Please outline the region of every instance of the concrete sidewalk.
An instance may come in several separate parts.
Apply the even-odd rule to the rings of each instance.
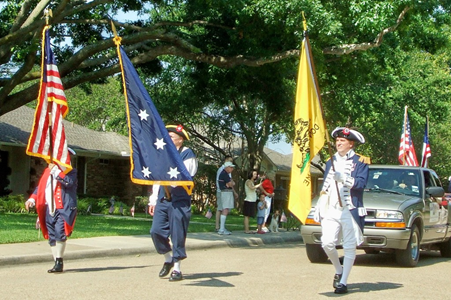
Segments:
[[[156,253],[150,235],[144,235],[142,236],[116,236],[76,239],[70,239],[68,240],[64,258],[68,260],[98,257],[126,255],[132,255],[152,253]],[[282,231],[278,233],[254,234],[246,234],[241,231],[237,231],[228,236],[222,236],[215,233],[189,233],[187,239],[186,245],[187,251],[212,248],[225,247],[241,247],[255,245],[302,242],[302,238],[299,231]],[[27,243],[5,244],[0,244],[0,266],[5,265],[19,263],[26,263],[47,262],[52,260],[52,255],[46,239],[38,242]]]

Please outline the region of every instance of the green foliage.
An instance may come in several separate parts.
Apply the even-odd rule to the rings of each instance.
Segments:
[[[70,111],[66,119],[82,126],[98,131],[111,131],[123,134],[128,134],[128,130],[125,111],[125,102],[121,84],[121,77],[109,78],[105,84],[90,85],[86,90],[82,86],[72,89],[66,92],[66,96],[68,100]]]
[[[26,200],[23,195],[7,195],[9,196],[0,197],[0,212],[17,213],[22,213],[26,211],[25,208],[25,202]]]
[[[77,207],[78,207],[78,211],[82,213],[82,214],[87,213],[89,207],[91,206],[90,211],[90,213],[95,213],[97,214],[102,213],[110,207],[110,198],[105,198],[83,197],[79,197]]]
[[[248,67],[235,61],[254,61],[299,48],[303,35],[303,11],[305,16],[329,131],[351,119],[367,138],[368,142],[357,150],[373,158],[374,163],[396,163],[404,106],[408,105],[414,143],[419,157],[426,115],[430,118],[431,166],[444,178],[451,172],[447,157],[449,145],[447,123],[450,117],[449,92],[451,3],[443,0],[338,0],[334,1],[312,0],[289,1],[281,0],[234,0],[152,1],[110,0],[91,6],[92,2],[76,2],[70,13],[56,1],[49,5],[67,14],[52,24],[52,41],[57,59],[69,88],[80,85],[80,89],[67,90],[70,112],[68,119],[89,128],[128,134],[120,80],[105,78],[118,72],[113,67],[117,60],[110,38],[109,20],[121,11],[136,11],[137,19],[117,28],[127,50],[146,84],[157,108],[165,122],[179,122],[197,131],[190,146],[197,149],[201,141],[215,148],[211,153],[197,153],[217,165],[223,156],[231,152],[231,139],[237,136],[246,140],[246,166],[257,167],[269,136],[291,135],[298,57],[290,54],[282,61]],[[0,92],[1,114],[4,105],[13,106],[10,101],[30,101],[28,93],[18,94],[39,77],[38,40],[40,25],[23,34],[11,36],[20,8],[24,1],[9,1],[0,8],[0,37],[4,43],[1,70],[6,75],[1,88],[20,83],[10,98],[7,91]],[[198,183],[198,192],[210,197],[211,181]],[[25,16],[33,12],[35,1],[23,8]],[[21,70],[27,58],[36,60],[35,65]],[[143,33],[151,34],[143,38],[136,36]],[[68,36],[73,37],[69,44],[64,38]],[[24,72],[12,79],[17,70]],[[195,203],[200,209],[205,204]]]

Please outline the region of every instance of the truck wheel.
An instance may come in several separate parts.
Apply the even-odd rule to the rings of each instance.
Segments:
[[[320,244],[306,244],[306,250],[308,259],[313,263],[322,263],[326,262],[328,258],[326,254]]]
[[[438,244],[439,246],[440,252],[442,257],[450,258],[451,256],[451,238],[444,242]]]
[[[412,231],[411,236],[406,249],[404,250],[396,249],[396,259],[399,265],[406,267],[415,267],[419,261],[420,251],[420,235],[419,230],[416,225],[412,225]]]

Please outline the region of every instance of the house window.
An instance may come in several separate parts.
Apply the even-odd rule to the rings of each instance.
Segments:
[[[99,159],[100,166],[101,165],[109,165],[109,159]]]

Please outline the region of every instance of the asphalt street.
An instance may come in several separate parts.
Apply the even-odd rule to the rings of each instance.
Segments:
[[[1,299],[181,299],[321,299],[339,297],[350,299],[448,299],[451,290],[448,277],[451,260],[443,258],[436,252],[422,253],[419,264],[416,268],[400,268],[391,254],[366,255],[363,251],[358,251],[357,259],[348,282],[349,293],[345,295],[334,295],[332,286],[333,268],[330,264],[311,264],[306,257],[304,245],[300,242],[290,242],[268,243],[256,242],[247,244],[225,244],[221,247],[212,247],[192,249],[188,253],[188,258],[181,263],[185,280],[178,282],[169,282],[167,278],[159,279],[158,273],[162,265],[162,257],[155,253],[137,254],[71,259],[65,260],[65,272],[61,274],[47,274],[46,270],[51,267],[52,263],[46,262],[9,264],[0,267],[0,283]]]

